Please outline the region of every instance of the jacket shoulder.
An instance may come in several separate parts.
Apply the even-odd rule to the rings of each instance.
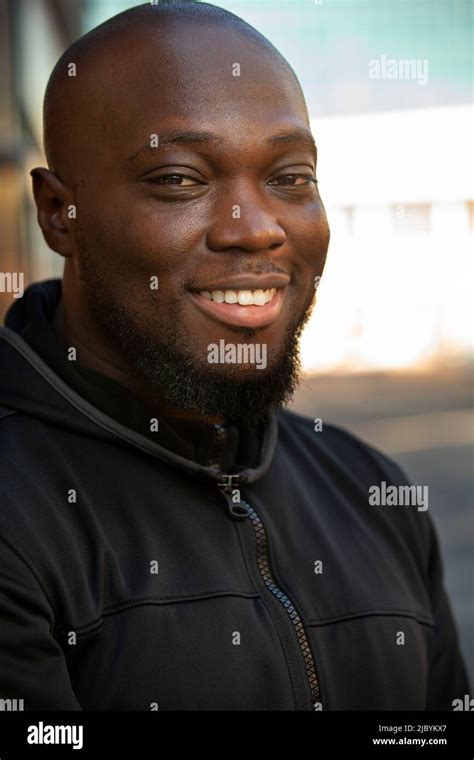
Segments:
[[[293,445],[298,445],[343,463],[347,466],[349,462],[352,469],[361,473],[368,470],[372,473],[379,473],[386,476],[391,482],[406,483],[410,480],[400,466],[389,456],[340,425],[333,424],[323,420],[317,423],[318,418],[314,419],[302,414],[284,408],[278,413],[280,434],[283,441],[288,438],[292,441]]]
[[[294,472],[302,472],[311,481],[330,482],[332,488],[350,494],[355,509],[363,507],[361,514],[368,514],[366,508],[372,488],[381,487],[384,481],[387,486],[404,487],[414,485],[413,480],[395,460],[341,426],[324,422],[321,430],[315,428],[314,419],[285,409],[279,416],[279,433],[280,451],[284,459],[291,460]],[[372,525],[377,514],[377,525],[391,526],[390,530],[396,530],[412,548],[414,555],[421,558],[422,564],[427,565],[431,551],[436,552],[436,530],[432,519],[428,512],[411,508],[403,509],[388,507],[373,513]]]

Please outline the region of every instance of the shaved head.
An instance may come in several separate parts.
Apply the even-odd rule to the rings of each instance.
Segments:
[[[148,86],[160,86],[160,69],[153,78],[152,65],[162,66],[162,59],[179,53],[179,42],[185,26],[212,33],[212,27],[224,27],[230,40],[245,36],[259,57],[265,55],[290,78],[294,87],[301,92],[296,76],[286,60],[266,38],[242,19],[227,10],[194,0],[162,0],[156,4],[146,3],[133,7],[106,21],[77,40],[61,55],[50,76],[45,93],[43,115],[44,149],[49,168],[65,181],[75,184],[86,172],[85,159],[93,155],[110,132],[111,122],[117,116],[116,98],[127,85],[133,90],[135,77],[142,81],[144,70],[149,72]],[[224,63],[221,50],[215,60],[216,77],[221,72]],[[132,51],[137,66],[130,67]],[[203,46],[197,45],[195,53],[204,52]],[[199,77],[199,62],[196,58],[196,76]],[[207,58],[213,51],[206,49]]]

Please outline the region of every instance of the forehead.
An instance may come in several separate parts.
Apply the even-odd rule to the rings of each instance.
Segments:
[[[305,103],[294,75],[281,58],[256,40],[219,25],[208,27],[189,25],[178,29],[173,23],[155,33],[143,36],[131,34],[114,44],[110,51],[102,51],[92,86],[91,101],[94,105],[96,126],[102,126],[103,136],[99,160],[126,158],[146,142],[150,135],[177,130],[204,130],[220,136],[228,143],[243,145],[288,128],[309,126]]]

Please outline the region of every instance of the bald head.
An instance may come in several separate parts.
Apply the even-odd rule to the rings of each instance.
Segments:
[[[258,76],[256,64],[267,61],[275,76],[283,77],[302,99],[299,83],[287,61],[265,37],[236,15],[216,6],[191,0],[162,0],[155,4],[147,3],[132,8],[111,18],[76,41],[61,55],[49,79],[44,100],[44,148],[49,167],[64,183],[79,183],[87,170],[88,157],[91,161],[118,123],[140,118],[140,112],[134,111],[134,94],[148,90],[149,101],[159,101],[164,89],[171,87],[177,102],[201,91],[231,73],[231,66],[245,58],[242,43],[245,39],[248,65],[242,74],[247,78]]]

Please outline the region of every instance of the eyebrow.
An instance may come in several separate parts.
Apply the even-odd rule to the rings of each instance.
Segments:
[[[179,132],[169,132],[158,135],[158,147],[153,147],[148,143],[144,144],[133,154],[127,158],[127,162],[133,162],[142,155],[152,155],[156,156],[156,152],[161,146],[171,144],[201,144],[205,143],[220,144],[224,142],[222,138],[212,132],[206,131],[183,131]],[[314,139],[310,131],[303,128],[298,128],[294,130],[273,135],[263,141],[263,145],[297,144],[302,145],[311,151],[314,157],[316,157],[317,151]]]

